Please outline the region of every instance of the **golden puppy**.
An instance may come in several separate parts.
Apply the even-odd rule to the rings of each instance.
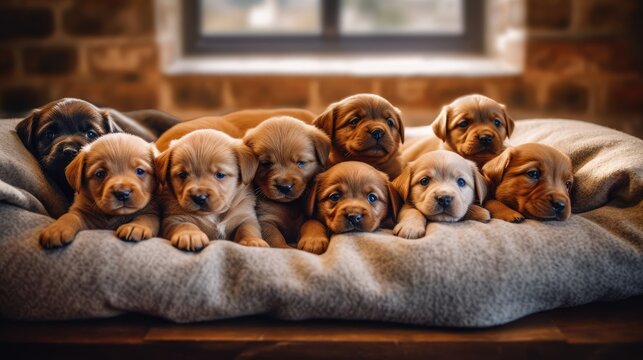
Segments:
[[[205,129],[192,132],[174,142],[156,158],[157,177],[162,187],[162,197],[163,210],[162,233],[175,247],[185,250],[199,250],[208,244],[211,239],[229,239],[233,236],[236,243],[249,246],[269,246],[261,237],[261,232],[254,209],[255,199],[249,185],[255,174],[258,163],[251,151],[241,141],[216,130]]]
[[[515,223],[523,222],[525,217],[540,220],[566,220],[571,214],[570,192],[573,184],[572,162],[569,157],[553,147],[542,144],[530,143],[507,149],[498,157],[489,162],[483,167],[482,172],[490,183],[493,199],[486,201],[485,206],[491,213],[492,217]]]
[[[507,114],[506,107],[492,99],[484,96],[475,94],[458,98],[448,105],[444,106],[432,125],[433,131],[437,138],[428,138],[417,141],[404,149],[403,159],[405,163],[413,160],[422,154],[434,150],[443,149],[453,151],[465,158],[474,161],[480,168],[488,161],[499,155],[505,148],[503,142],[512,134],[514,127],[514,120]]]
[[[354,231],[372,232],[379,228],[382,221],[390,214],[395,219],[401,203],[399,196],[393,188],[386,174],[363,162],[347,161],[335,165],[326,171],[318,175],[309,195],[306,209],[307,215],[313,219],[305,222],[301,229],[301,235],[298,245],[299,249],[318,254],[325,252],[329,243],[329,235]]]
[[[274,109],[270,110],[258,109],[244,110],[230,113],[223,116],[207,116],[183,122],[174,126],[160,136],[156,143],[157,148],[161,151],[167,149],[171,141],[179,138],[193,131],[200,129],[212,129],[221,131],[235,138],[242,138],[248,129],[255,127],[265,120],[272,117],[279,116],[291,116],[307,123],[311,123],[315,118],[315,114],[303,109],[289,109]]]
[[[399,147],[404,141],[404,127],[401,117],[401,112],[382,97],[372,94],[357,94],[332,104],[320,115],[314,120],[313,124],[323,130],[330,138],[333,145],[329,161],[330,165],[349,160],[360,161],[367,163],[388,175],[390,179],[397,177],[401,171]]]
[[[463,219],[467,219],[488,222],[490,218],[489,212],[483,208],[474,204],[476,198],[481,205],[486,196],[487,186],[475,163],[465,159],[456,153],[443,150],[437,150],[425,154],[407,165],[400,176],[393,181],[393,185],[402,197],[405,203],[401,209],[397,224],[393,231],[395,235],[406,238],[419,238],[425,235],[427,221],[455,222]]]
[[[256,209],[263,237],[272,247],[289,248],[287,241],[296,242],[299,233],[299,229],[305,220],[305,191],[309,182],[326,167],[331,145],[329,137],[320,130],[297,119],[285,115],[268,119],[255,128],[248,131],[243,140],[257,158],[260,164],[254,179],[255,191],[258,197]]]
[[[85,146],[66,168],[65,173],[68,182],[76,192],[74,201],[69,211],[43,230],[40,236],[40,244],[45,248],[59,247],[71,242],[79,231],[87,229],[115,229],[118,237],[124,240],[139,241],[158,235],[159,223],[156,203],[150,200],[156,186],[153,163],[153,146],[137,136],[121,133],[104,135],[92,143]]]

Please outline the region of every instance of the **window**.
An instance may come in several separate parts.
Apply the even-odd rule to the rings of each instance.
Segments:
[[[187,54],[217,53],[221,54],[246,53],[308,53],[411,52],[442,52],[481,53],[483,49],[483,0],[252,0],[186,0],[184,4],[184,49]]]

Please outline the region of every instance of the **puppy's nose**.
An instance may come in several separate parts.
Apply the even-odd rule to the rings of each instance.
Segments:
[[[276,184],[275,186],[279,192],[285,195],[289,194],[292,190],[293,186],[293,184],[287,183],[283,184]]]
[[[131,196],[131,191],[114,191],[113,193],[116,199],[120,201],[124,201],[128,200]]]
[[[345,214],[345,216],[350,223],[354,226],[358,225],[361,223],[362,219],[362,215],[358,213],[347,213],[349,214]]]
[[[371,131],[370,132],[371,136],[376,140],[378,141],[383,137],[384,133],[385,132],[381,129],[376,129]]]
[[[78,154],[78,150],[76,147],[70,146],[64,146],[62,150],[63,155],[71,157],[75,156]]]
[[[551,201],[552,208],[554,209],[555,213],[559,214],[560,213],[564,210],[566,206],[566,202],[562,200],[556,199]]]
[[[208,195],[204,194],[198,194],[191,197],[194,203],[201,206],[205,204],[206,203],[208,199]]]
[[[479,142],[484,145],[486,145],[491,144],[493,140],[493,136],[492,135],[484,134],[486,135],[481,135],[479,138]]]
[[[444,208],[448,207],[451,204],[452,198],[451,196],[438,196],[436,199],[439,205]]]

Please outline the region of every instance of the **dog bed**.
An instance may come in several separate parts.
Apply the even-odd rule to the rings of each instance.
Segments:
[[[199,253],[186,253],[173,248],[167,240],[156,238],[138,243],[127,243],[115,238],[111,231],[96,230],[80,232],[72,244],[61,250],[42,250],[38,243],[38,232],[64,212],[65,202],[46,180],[37,163],[21,143],[13,130],[18,120],[2,120],[0,128],[0,316],[13,319],[44,320],[110,317],[129,312],[146,313],[179,322],[211,320],[263,313],[281,319],[331,318],[380,320],[436,326],[480,327],[505,323],[535,312],[603,300],[616,300],[643,293],[643,140],[612,130],[583,122],[560,120],[519,120],[510,143],[541,142],[556,146],[571,156],[575,165],[574,214],[567,222],[540,222],[528,220],[520,225],[494,220],[487,224],[469,221],[454,224],[430,223],[425,239],[407,240],[392,236],[389,231],[334,236],[326,253],[319,256],[296,250],[249,248],[227,241],[215,241]],[[428,128],[410,129],[409,134],[431,134]]]

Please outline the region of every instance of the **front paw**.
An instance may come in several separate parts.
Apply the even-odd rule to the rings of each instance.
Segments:
[[[240,240],[239,243],[241,245],[253,247],[270,247],[268,243],[262,239],[261,238],[251,237],[247,237],[245,238]]]
[[[496,218],[509,222],[514,223],[520,223],[524,222],[525,218],[523,215],[518,212],[511,210],[507,210],[509,211],[503,211],[499,213],[493,213],[491,217]]]
[[[395,226],[393,230],[393,234],[400,237],[408,239],[417,239],[423,237],[426,233],[426,224],[424,221],[412,220],[402,221]]]
[[[154,236],[153,230],[146,226],[138,224],[129,223],[120,226],[116,231],[116,236],[121,239],[127,241],[139,241],[148,239]]]
[[[297,244],[297,249],[301,250],[316,254],[320,254],[324,253],[327,249],[329,244],[329,239],[324,236],[312,236],[308,237],[302,237]]]
[[[203,248],[209,244],[209,240],[207,235],[201,231],[197,230],[190,230],[186,231],[179,232],[171,236],[170,242],[174,246],[179,249],[189,251],[197,251]]]
[[[58,248],[68,244],[68,243],[72,242],[77,232],[73,227],[58,222],[54,222],[54,223],[48,226],[41,232],[39,237],[39,241],[42,247],[47,248]]]

